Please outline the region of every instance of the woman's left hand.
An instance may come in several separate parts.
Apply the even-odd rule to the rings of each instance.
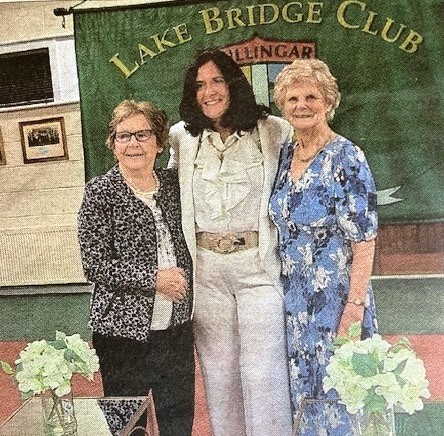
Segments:
[[[183,269],[178,267],[174,267],[165,269],[162,270],[158,270],[157,275],[156,288],[156,292],[160,292],[170,298],[173,302],[178,303],[186,296],[187,290],[188,285],[185,277],[185,273]]]
[[[349,301],[360,300],[366,300],[369,281],[371,276],[375,244],[375,240],[369,240],[371,241],[352,242],[351,246],[353,254],[353,258],[350,276],[350,289],[348,295]],[[344,308],[340,323],[339,323],[337,335],[347,337],[350,325],[357,322],[363,322],[364,306],[347,302]]]
[[[340,323],[338,327],[337,336],[347,337],[348,335],[350,325],[357,322],[361,322],[362,324],[364,311],[364,306],[350,303],[346,303],[341,319]]]

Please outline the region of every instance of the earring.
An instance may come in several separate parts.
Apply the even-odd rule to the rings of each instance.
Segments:
[[[159,148],[158,149],[157,154],[162,154],[164,150],[164,149],[165,148],[161,147]]]

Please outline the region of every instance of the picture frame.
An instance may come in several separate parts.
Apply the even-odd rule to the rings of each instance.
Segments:
[[[19,122],[20,131],[24,163],[29,163],[53,161],[64,160],[68,159],[64,121],[64,117],[54,117],[40,120]]]
[[[6,158],[4,148],[4,146],[2,134],[1,127],[0,128],[0,165],[6,165]]]

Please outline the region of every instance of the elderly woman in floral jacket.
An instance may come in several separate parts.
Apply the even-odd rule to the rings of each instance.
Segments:
[[[93,343],[99,357],[105,396],[143,396],[152,391],[161,436],[180,435],[191,435],[194,409],[194,374],[193,335],[191,323],[191,312],[193,295],[192,264],[182,231],[178,181],[176,171],[154,169],[155,156],[162,151],[168,134],[168,123],[165,113],[148,103],[125,100],[115,108],[109,127],[108,144],[119,163],[104,175],[93,179],[87,183],[78,219],[78,231],[84,270],[87,279],[94,284],[89,324],[93,332]]]

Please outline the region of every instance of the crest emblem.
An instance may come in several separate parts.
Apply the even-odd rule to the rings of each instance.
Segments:
[[[314,42],[306,41],[273,40],[269,39],[263,39],[258,36],[255,36],[248,40],[221,48],[228,55],[240,66],[243,72],[252,86],[257,102],[272,108],[273,103],[272,94],[273,96],[274,83],[277,75],[286,65],[299,58],[315,58],[315,51],[316,47]]]

